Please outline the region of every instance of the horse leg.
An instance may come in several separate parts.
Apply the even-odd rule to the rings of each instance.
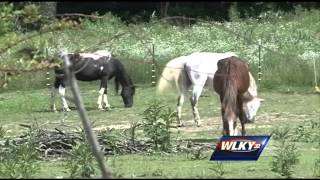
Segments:
[[[99,93],[98,102],[97,100],[98,108],[98,109],[103,110],[102,102],[105,89],[106,88],[100,88]]]
[[[177,110],[177,119],[178,127],[180,127],[184,126],[184,125],[181,120],[182,112],[182,107],[184,103],[186,96],[187,98],[188,93],[188,89],[189,89],[191,85],[186,75],[182,73],[177,82],[176,86],[179,92],[180,92],[180,96],[178,97]]]
[[[58,90],[56,89],[58,88],[52,87],[51,92],[51,103],[50,108],[53,112],[57,112],[56,106],[55,103],[55,97]]]
[[[60,84],[59,88],[58,92],[59,90],[59,93],[61,96],[62,101],[63,105],[63,110],[65,111],[69,111],[67,112],[71,111],[68,106],[67,102],[65,98],[65,88],[64,84]]]
[[[105,90],[105,92],[103,96],[103,101],[105,105],[106,110],[110,110],[111,109],[111,105],[109,104],[107,94],[107,90]]]
[[[178,123],[178,127],[180,127],[184,126],[184,125],[181,120],[182,112],[182,107],[184,102],[185,96],[184,92],[183,94],[182,92],[178,98],[177,109],[177,115],[178,115],[177,119]]]
[[[235,136],[237,134],[236,131],[236,121],[232,120],[234,119],[232,118],[228,120],[228,124],[229,134],[231,136]]]
[[[194,118],[194,120],[197,126],[200,127],[201,123],[200,122],[200,117],[199,112],[197,107],[198,103],[198,100],[201,94],[203,87],[204,86],[195,85],[193,88],[192,96],[191,96],[190,100],[193,112]]]
[[[101,81],[100,89],[99,91],[99,95],[97,103],[98,105],[98,109],[102,110],[104,109],[103,106],[103,101],[106,100],[106,102],[108,102],[107,99],[105,99],[104,95],[105,95],[107,87],[107,78],[102,78]],[[109,103],[108,105],[110,106]]]
[[[242,96],[238,95],[237,98],[237,104],[238,102],[237,106],[238,106],[239,117],[241,124],[241,132],[242,136],[245,136],[246,133],[245,128],[245,124],[246,120],[245,115],[243,109],[243,101]]]
[[[242,136],[245,136],[246,132],[245,128],[245,124],[242,120],[241,122],[241,126],[242,128],[241,132]]]
[[[226,121],[227,127],[227,135],[229,136],[233,136],[237,135],[236,124],[237,117],[236,114],[232,113],[227,111],[228,112],[224,112],[223,119],[225,123]]]
[[[233,135],[236,136],[238,135],[238,131],[236,127],[237,127],[237,120],[236,122],[237,119],[234,120],[236,121],[233,121]]]
[[[223,127],[222,134],[225,136],[231,135],[230,134],[228,123],[226,118],[225,120],[224,114],[225,110],[224,112],[224,108],[221,108],[221,112],[222,116]]]
[[[56,77],[55,80],[54,85],[51,89],[51,101],[50,108],[53,112],[57,112],[56,106],[55,103],[56,94],[58,93],[58,89],[59,87],[62,83],[63,79]]]

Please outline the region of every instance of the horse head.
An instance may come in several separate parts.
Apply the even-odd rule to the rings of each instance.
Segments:
[[[244,98],[244,108],[243,108],[245,113],[245,117],[247,121],[245,122],[249,123],[253,123],[255,120],[256,115],[258,111],[262,101],[264,101],[264,99],[254,96],[255,97]]]
[[[264,99],[259,98],[258,95],[256,82],[251,73],[249,73],[250,83],[248,90],[243,94],[244,110],[247,122],[249,123],[253,123],[255,121],[255,117],[258,111],[262,101],[264,101]]]
[[[135,86],[129,86],[127,87],[123,87],[121,93],[122,98],[125,105],[125,107],[132,107],[133,103],[133,97],[135,93]]]

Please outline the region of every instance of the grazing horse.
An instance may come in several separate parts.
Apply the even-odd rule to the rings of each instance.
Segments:
[[[112,106],[108,103],[107,90],[107,82],[115,76],[116,91],[118,92],[118,84],[120,83],[122,87],[121,95],[124,103],[125,107],[132,107],[133,103],[133,97],[135,93],[135,87],[124,66],[119,60],[113,57],[110,52],[104,50],[100,50],[93,53],[62,53],[61,58],[67,56],[71,63],[71,67],[74,73],[77,80],[84,81],[92,81],[99,80],[101,81],[100,86],[99,95],[97,103],[100,110],[104,110],[104,106],[108,110]],[[70,111],[67,102],[65,98],[65,83],[66,79],[65,74],[65,70],[61,68],[57,68],[55,71],[55,76],[54,89],[51,95],[52,102],[51,106],[54,112],[56,111],[55,100],[55,95],[57,90],[61,96],[63,104],[63,109],[66,111]]]
[[[214,76],[213,82],[215,91],[220,95],[221,106],[221,110],[223,123],[223,135],[232,136],[237,135],[236,124],[238,116],[241,122],[242,130],[242,135],[245,136],[245,129],[244,124],[248,121],[243,108],[243,102],[250,99],[244,98],[243,94],[248,90],[250,82],[249,71],[248,64],[244,61],[236,57],[232,56],[221,60],[217,64],[218,68]]]
[[[219,60],[234,56],[236,56],[233,52],[222,53],[200,52],[196,52],[189,55],[185,56],[178,57],[168,62],[162,72],[161,76],[159,80],[157,89],[159,93],[163,93],[163,92],[170,84],[170,82],[174,82],[176,87],[179,92],[177,107],[178,121],[178,126],[184,126],[181,120],[181,113],[183,104],[188,93],[188,89],[192,86],[192,94],[190,100],[193,112],[194,120],[197,126],[200,126],[200,117],[199,112],[197,107],[198,101],[202,91],[203,87],[206,86],[210,88],[210,90],[214,91],[213,84],[213,78],[215,73],[217,69],[217,64]],[[248,122],[253,122],[260,105],[260,103],[263,99],[257,98],[257,89],[255,81],[250,72],[249,71],[250,81],[250,86],[248,90],[244,95],[245,98],[249,100],[244,104],[248,111],[247,115]]]

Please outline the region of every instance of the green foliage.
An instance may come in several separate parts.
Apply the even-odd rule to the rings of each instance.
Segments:
[[[289,126],[285,126],[283,127],[278,127],[273,129],[271,133],[272,138],[275,140],[285,141],[286,140],[290,138],[291,136],[290,132],[290,128]]]
[[[123,173],[121,173],[118,166],[116,162],[116,157],[118,156],[114,155],[111,159],[112,159],[111,162],[110,166],[111,166],[113,170],[112,171],[112,177],[115,178],[123,178]]]
[[[207,158],[203,153],[203,149],[201,146],[200,148],[192,149],[191,151],[192,155],[191,159],[193,160],[197,160],[206,159]]]
[[[305,121],[294,129],[294,134],[293,141],[302,142],[318,142],[319,146],[320,144],[320,136],[319,131],[320,125],[319,121],[313,120],[309,120]]]
[[[0,126],[0,138],[4,138],[4,137],[6,133],[6,130],[2,127],[4,126]]]
[[[173,120],[176,116],[176,112],[172,111],[169,107],[165,108],[167,107],[159,102],[154,102],[156,103],[153,103],[145,110],[143,114],[144,118],[143,117],[142,127],[145,134],[153,141],[155,150],[159,150],[167,151],[170,149],[171,145],[171,134],[170,130],[171,124]]]
[[[226,172],[222,162],[216,162],[214,166],[214,167],[208,169],[213,170],[217,178],[222,178],[223,176]]]
[[[18,27],[16,27],[19,31],[26,32],[30,31],[37,30],[41,27],[41,17],[39,9],[39,6],[38,6],[34,4],[27,4],[29,5],[25,5],[23,9],[16,11],[17,18],[18,22],[16,25]]]
[[[136,132],[138,127],[141,126],[140,122],[136,121],[131,121],[130,123],[130,127],[131,128],[127,129],[128,135],[129,133],[130,140],[133,146],[135,146],[135,143],[137,138],[136,135],[137,137]]]
[[[273,129],[272,134],[272,136],[274,140],[278,140],[278,145],[275,145],[276,149],[275,154],[271,163],[271,170],[281,175],[282,176],[289,178],[291,177],[294,170],[294,167],[299,163],[299,159],[298,158],[300,155],[296,146],[294,142],[293,142],[296,136],[296,134],[292,134],[290,130],[291,127],[286,125],[287,126],[285,126],[281,128],[277,128]],[[297,129],[299,129],[299,125]]]
[[[151,83],[151,76],[152,44],[156,45],[154,57],[159,64],[156,71],[160,74],[164,63],[176,57],[199,51],[221,52],[232,51],[250,63],[250,68],[256,78],[258,72],[259,50],[257,43],[260,38],[264,47],[261,51],[262,75],[262,80],[259,87],[268,88],[275,88],[280,85],[287,86],[306,86],[313,87],[314,75],[312,63],[316,60],[316,69],[320,69],[319,59],[320,55],[318,51],[320,47],[319,40],[316,35],[320,24],[320,10],[307,10],[297,8],[294,13],[274,12],[272,7],[258,18],[239,18],[240,12],[235,2],[231,7],[230,12],[234,21],[221,23],[213,22],[203,22],[199,21],[191,25],[185,26],[174,25],[160,21],[155,17],[149,22],[130,24],[123,23],[119,17],[108,13],[95,20],[84,18],[79,24],[73,21],[61,20],[55,20],[41,24],[39,31],[43,34],[29,39],[5,52],[2,56],[1,67],[8,67],[31,68],[36,67],[40,62],[45,61],[47,56],[54,59],[59,59],[57,55],[60,50],[75,51],[93,51],[99,49],[111,50],[114,55],[121,57],[134,81],[140,83]],[[5,4],[6,9],[2,10],[4,15],[8,20],[1,20],[0,26],[9,27],[0,29],[7,33],[1,38],[2,42],[0,48],[4,48],[8,45],[34,33],[30,32],[22,34],[13,30],[10,18],[15,10],[13,6]],[[38,55],[32,60],[21,59],[15,52],[29,44],[34,45]],[[25,13],[28,22],[36,22],[38,10],[36,6],[31,6],[21,10],[20,14]],[[115,39],[114,35],[124,33]],[[47,52],[43,51],[43,47],[47,47]],[[39,67],[46,67],[46,62]],[[320,75],[316,81],[320,82]],[[30,84],[37,80],[30,80]],[[139,59],[139,63],[134,62]],[[42,32],[55,31],[48,33]]]
[[[319,142],[320,138],[319,131],[319,124],[317,120],[306,120],[293,127],[289,126],[279,127],[273,129],[271,133],[272,137],[274,140],[278,140],[281,142],[289,141],[298,142]]]
[[[14,13],[14,7],[12,3],[8,4],[9,3],[1,3],[0,6],[0,36],[3,35],[8,32],[12,31],[14,28],[14,22],[15,18]]]
[[[279,174],[288,178],[290,178],[291,177],[294,170],[294,167],[299,163],[299,159],[298,158],[300,155],[295,144],[287,141],[283,141],[285,142],[281,142],[280,145],[276,146],[277,150],[274,152],[276,152],[272,162],[272,166],[271,170]]]
[[[240,13],[237,8],[237,2],[233,2],[233,3],[230,7],[228,11],[229,11],[229,17],[231,21],[235,22],[240,20]]]
[[[92,152],[91,148],[85,137],[84,131],[81,132],[83,139],[84,140],[80,142],[74,146],[73,147],[70,153],[66,163],[65,165],[68,170],[70,174],[70,178],[80,178],[78,177],[84,178],[88,178],[93,176],[96,172],[94,166],[94,156]]]
[[[38,152],[36,148],[36,138],[35,140],[36,129],[31,128],[27,134],[29,138],[27,142],[22,144],[17,145],[12,142],[12,140],[8,139],[6,141],[4,147],[0,148],[0,177],[5,178],[32,178],[35,174],[39,172],[40,168],[38,160]]]
[[[124,152],[123,151],[123,149],[120,149],[122,148],[117,145],[122,141],[120,132],[112,128],[110,130],[109,128],[107,129],[102,131],[98,134],[100,135],[102,140],[103,140],[103,144],[105,144],[108,148],[110,150],[115,154]]]
[[[320,158],[318,158],[315,160],[314,169],[314,176],[316,177],[320,177]]]

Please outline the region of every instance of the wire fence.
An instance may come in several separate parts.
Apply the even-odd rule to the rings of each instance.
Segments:
[[[94,45],[83,50],[84,51],[91,51],[98,50],[100,44],[108,42],[108,46],[111,50],[113,40],[121,37],[127,34],[136,38],[144,47],[146,51],[141,60],[119,57],[119,58],[124,64],[135,83],[150,86],[154,86],[158,78],[161,76],[161,72],[164,67],[166,62],[157,60],[154,54],[159,50],[156,45],[151,42],[153,41],[129,29],[128,32],[119,33],[108,39],[102,39]],[[250,43],[249,45],[257,46],[259,50],[257,54],[254,55],[259,59],[257,67],[253,66],[254,76],[257,77],[259,83],[264,80],[266,76],[270,76],[273,74],[265,74],[268,69],[268,61],[277,55],[277,59],[283,59],[283,65],[288,63],[287,59],[294,60],[294,63],[299,62],[303,62],[303,59],[290,54],[286,54],[280,51],[264,46],[261,40],[257,42],[227,28],[224,24],[220,23],[203,20],[199,18],[192,18],[177,16],[174,17],[167,17],[159,20],[162,22],[166,22],[170,20],[184,21],[190,24],[191,21],[201,23],[210,28],[216,27],[242,40]],[[49,81],[53,81],[52,79],[48,79],[48,74],[53,75],[52,68],[44,67],[46,68],[20,69],[0,68],[0,85],[4,86],[4,84],[8,83],[8,75],[24,73],[26,77],[29,72],[33,78],[29,80],[33,82],[29,86],[33,88],[39,86],[32,84],[35,83],[42,87],[50,85]],[[32,35],[21,39],[15,43],[10,44],[6,48],[0,49],[0,56],[14,46],[20,43],[36,36],[40,36],[47,32],[40,32],[42,33]],[[313,65],[314,68],[309,70],[314,73],[314,83],[316,87],[318,79],[316,76],[316,72],[319,66],[315,62]],[[268,59],[262,60],[262,58],[267,58],[261,56],[263,50],[273,55]],[[84,17],[87,15],[77,14],[73,14],[73,16],[78,16]],[[88,18],[102,18],[98,16],[97,17],[88,15]],[[28,88],[28,84],[24,84],[23,87]],[[298,64],[297,70],[298,68],[302,64]],[[55,30],[52,32],[59,32]],[[38,74],[37,77],[33,75]]]

